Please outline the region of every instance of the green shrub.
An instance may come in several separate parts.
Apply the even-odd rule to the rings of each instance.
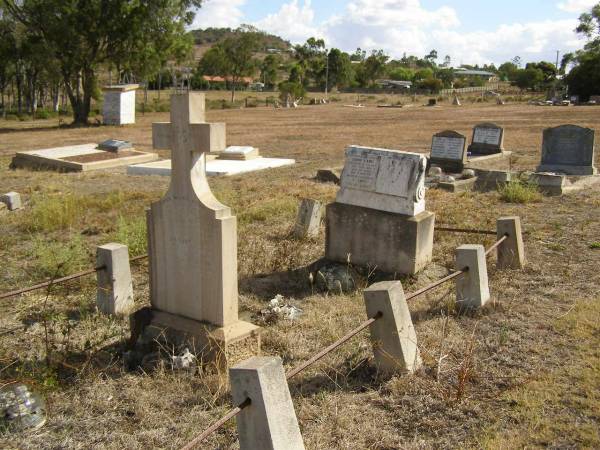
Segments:
[[[499,189],[500,197],[503,201],[510,203],[516,203],[523,204],[541,201],[542,196],[535,184],[528,183],[520,181],[511,181]]]
[[[595,242],[590,245],[590,249],[591,249],[595,250],[600,249],[600,242]]]

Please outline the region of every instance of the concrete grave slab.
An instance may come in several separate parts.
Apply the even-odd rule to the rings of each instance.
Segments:
[[[23,152],[18,152],[12,160],[11,167],[35,169],[50,169],[65,172],[78,172],[114,168],[158,160],[157,154],[138,151],[132,148],[117,152],[101,150],[95,142],[85,144],[43,149]]]
[[[210,160],[206,162],[206,176],[230,176],[252,172],[268,169],[281,167],[295,164],[295,159],[268,158],[261,157],[244,161],[232,160]],[[162,160],[149,163],[132,165],[127,168],[128,175],[150,175],[171,176],[171,160]]]

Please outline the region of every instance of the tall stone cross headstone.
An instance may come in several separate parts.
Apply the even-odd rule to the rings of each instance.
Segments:
[[[189,105],[193,113],[194,126],[191,131],[191,135],[195,143],[197,151],[212,154],[218,154],[226,149],[226,123],[206,123],[205,118],[205,97],[204,93],[192,93],[189,99]],[[153,148],[159,150],[172,150],[171,122],[157,122],[152,124],[152,134]]]
[[[595,159],[595,133],[593,129],[580,127],[575,125],[564,125],[553,128],[545,129],[543,133],[542,156],[540,165],[537,169],[538,172],[557,172],[569,175],[592,175],[597,174],[597,169],[594,165]]]
[[[200,149],[203,136],[199,130],[207,131],[204,122],[203,108],[196,107],[201,99],[194,92],[171,96],[171,123],[161,125],[160,132],[168,135],[159,137],[163,142],[170,141],[169,146],[172,150],[172,172],[170,188],[164,198],[152,205],[147,215],[150,268],[150,294],[154,321],[173,329],[190,333],[203,340],[218,340],[217,345],[225,347],[231,342],[256,334],[257,326],[238,320],[237,240],[236,219],[230,208],[220,203],[213,195],[207,181],[205,172],[206,156]]]

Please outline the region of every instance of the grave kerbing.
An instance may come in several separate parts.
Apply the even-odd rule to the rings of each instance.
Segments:
[[[171,96],[171,124],[161,124],[161,132],[166,132],[171,140],[173,170],[169,190],[163,199],[153,204],[147,213],[150,272],[151,324],[149,333],[162,333],[179,343],[185,343],[202,352],[202,359],[216,362],[220,368],[259,352],[260,343],[257,326],[238,319],[237,234],[236,217],[232,215],[230,208],[220,203],[212,194],[205,175],[206,157],[199,149],[198,142],[204,138],[201,131],[210,132],[203,122],[203,111],[194,110],[198,100],[196,93],[186,93]],[[164,143],[168,139],[161,135]]]

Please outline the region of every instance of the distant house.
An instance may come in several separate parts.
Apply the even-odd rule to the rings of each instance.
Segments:
[[[474,70],[462,68],[454,69],[454,78],[473,77],[482,78],[488,81],[496,81],[493,79],[497,79],[497,75],[491,72],[482,70]]]
[[[202,78],[205,81],[210,85],[212,83],[216,84],[223,83],[223,84],[232,82],[234,77],[229,76],[225,77],[217,76],[213,76],[203,75]],[[253,77],[243,77],[238,80],[238,84],[246,87],[253,83]]]
[[[376,84],[383,88],[393,89],[397,89],[401,90],[406,89],[406,90],[411,89],[412,85],[412,82],[408,81],[404,81],[390,80],[385,79],[383,80],[378,80],[377,79]]]

